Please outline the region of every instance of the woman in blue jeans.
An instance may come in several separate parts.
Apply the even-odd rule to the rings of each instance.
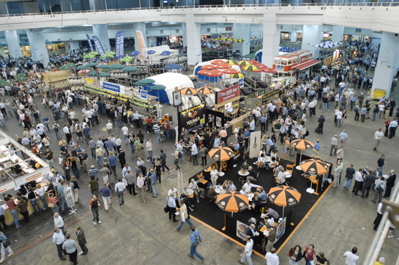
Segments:
[[[181,218],[181,222],[178,228],[177,227],[177,231],[180,231],[185,222],[190,226],[190,227],[194,225],[192,224],[189,216],[188,213],[187,207],[183,200],[180,201],[180,206],[179,213]]]

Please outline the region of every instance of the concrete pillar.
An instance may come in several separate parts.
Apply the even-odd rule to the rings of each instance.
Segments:
[[[195,19],[194,14],[186,14],[186,25],[187,47],[187,53],[188,65],[195,65],[201,62],[202,62],[202,54],[201,45],[200,34],[201,24],[199,23],[195,23]]]
[[[186,31],[187,33],[186,28],[186,24],[184,23],[182,23],[182,27],[181,29],[183,41],[183,47],[187,47],[187,36]]]
[[[250,24],[238,23],[234,23],[233,28],[233,35],[234,39],[241,39],[245,40],[241,43],[240,53],[241,55],[245,55],[250,53]]]
[[[393,33],[383,32],[382,37],[377,64],[375,70],[373,80],[371,95],[373,95],[373,89],[382,89],[386,91],[386,98],[390,95],[392,80],[397,71],[398,66],[396,63],[399,56],[399,37]]]
[[[146,26],[144,22],[137,22],[139,23],[134,23],[132,29],[133,27],[133,35],[135,39],[135,49],[136,51],[140,51],[139,43],[136,39],[136,30],[140,30],[142,33],[143,34],[145,43],[147,48],[149,47],[148,44],[147,36],[146,31]]]
[[[290,42],[296,42],[297,40],[297,32],[295,31],[291,31],[290,34]]]
[[[343,41],[344,31],[344,27],[342,26],[333,26],[332,33],[332,41],[335,42],[339,41]]]
[[[110,42],[109,41],[107,25],[105,24],[94,24],[93,27],[93,36],[97,36],[99,39],[105,52],[107,52],[111,50]]]
[[[269,67],[272,67],[274,61],[274,57],[278,55],[280,39],[280,32],[277,23],[276,15],[265,14],[263,18],[263,44],[262,51],[263,49],[262,59],[262,63]]]
[[[49,55],[46,47],[44,35],[42,30],[40,29],[29,29],[31,30],[26,30],[31,50],[32,59],[35,61],[42,61],[43,64],[46,68],[49,62]]]
[[[104,10],[106,9],[105,0],[89,0],[90,11],[91,10]]]
[[[318,58],[318,54],[319,52],[318,48],[312,47],[316,44],[320,43],[322,38],[322,26],[318,25],[303,25],[303,32],[302,49],[312,51],[313,53],[314,58]]]
[[[5,35],[9,52],[10,56],[14,58],[17,58],[22,57],[22,54],[19,43],[19,37],[16,30],[7,30],[9,31],[5,31]]]

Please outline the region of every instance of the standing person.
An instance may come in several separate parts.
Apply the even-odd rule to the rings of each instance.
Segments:
[[[179,158],[181,157],[181,153],[180,152],[177,148],[175,144],[174,149],[174,153],[172,153],[172,155],[175,159],[174,160],[174,164],[176,168],[176,170],[179,170],[180,169],[179,162]]]
[[[165,167],[169,172],[169,169],[166,164],[166,158],[167,156],[161,148],[160,152],[161,152],[160,156],[160,160],[162,167],[162,172],[165,172]]]
[[[198,148],[196,144],[194,142],[191,147],[191,158],[194,166],[198,166]]]
[[[85,236],[84,230],[79,226],[76,227],[76,232],[77,240],[79,244],[79,245],[82,250],[79,254],[80,255],[86,255],[88,252],[88,248],[86,246],[87,242]]]
[[[147,162],[148,162],[152,163],[153,157],[153,147],[151,142],[151,138],[149,138],[146,143],[146,149],[147,151],[149,156],[147,158]]]
[[[343,185],[344,189],[349,190],[350,187],[353,179],[353,177],[355,173],[355,169],[353,168],[354,166],[352,163],[346,170],[345,180]]]
[[[136,184],[136,176],[131,172],[130,167],[129,168],[125,174],[124,176],[126,180],[127,184],[127,188],[129,192],[130,195],[137,195],[135,188]]]
[[[202,240],[202,238],[198,230],[192,225],[191,224],[190,244],[191,242],[190,250],[190,254],[187,255],[192,259],[194,259],[194,256],[197,256],[202,262],[204,261],[204,257],[199,254],[196,250],[197,247]]]
[[[377,168],[379,168],[381,173],[382,176],[383,174],[383,168],[386,162],[385,161],[385,156],[383,153],[380,158],[377,161]]]
[[[390,121],[388,128],[389,130],[389,134],[388,138],[391,139],[394,137],[395,137],[397,126],[398,128],[398,118],[393,119],[395,120]]]
[[[385,191],[384,198],[389,198],[391,194],[391,191],[395,184],[396,176],[395,171],[392,169],[390,172],[390,174],[387,180],[386,187]]]
[[[79,185],[75,176],[74,175],[71,179],[70,186],[73,191],[73,195],[75,203],[78,203],[79,199],[79,189],[80,189]]]
[[[167,203],[168,207],[169,219],[170,221],[173,217],[173,222],[177,222],[179,220],[176,220],[176,200],[172,193],[171,195],[168,195]]]
[[[8,227],[5,222],[4,211],[5,211],[3,207],[0,207],[0,224],[1,222],[0,230],[3,231]]]
[[[124,205],[124,200],[123,193],[126,188],[125,184],[123,183],[121,178],[119,178],[118,181],[119,182],[115,184],[115,191],[117,195],[120,206]]]
[[[158,194],[157,185],[157,180],[156,171],[155,173],[153,169],[151,169],[150,172],[150,177],[149,181],[151,182],[151,187],[153,194],[153,198],[156,198]]]
[[[373,223],[374,225],[373,230],[377,230],[382,218],[383,213],[382,210],[383,206],[382,202],[380,202],[377,207],[377,215]]]
[[[90,206],[89,206],[93,216],[93,223],[94,225],[101,224],[101,221],[99,219],[99,212],[98,210],[101,205],[98,200],[96,195],[93,195],[92,198],[89,203]]]
[[[241,259],[238,261],[242,264],[244,264],[245,259],[247,260],[249,265],[250,265],[254,264],[252,262],[251,254],[252,256],[253,241],[250,236],[246,236],[246,243],[244,251],[240,256],[241,256]]]
[[[375,193],[374,200],[372,200],[373,203],[380,202],[381,202],[382,198],[382,194],[384,191],[386,187],[385,178],[382,176],[376,180],[375,183]]]
[[[343,163],[342,161],[338,161],[335,168],[334,175],[334,183],[333,187],[335,188],[338,187],[339,184],[341,184],[341,178],[343,170]]]
[[[355,183],[352,192],[355,194],[353,195],[359,196],[358,192],[363,189],[362,188],[364,179],[363,178],[363,169],[360,168],[357,172],[356,170],[354,177],[355,177]]]
[[[105,211],[109,211],[108,210],[109,205],[111,205],[111,191],[109,187],[107,182],[105,182],[100,190],[100,194],[101,194],[103,200],[104,206]]]
[[[267,265],[280,265],[279,257],[278,256],[275,252],[276,252],[276,250],[273,246],[270,250],[270,252],[267,252],[265,256],[266,262]]]
[[[201,158],[201,166],[206,166],[207,164],[207,158],[208,150],[206,146],[201,146],[198,154]]]
[[[17,228],[21,227],[20,226],[19,222],[18,213],[16,206],[16,205],[12,196],[10,194],[9,196],[5,196],[4,199],[8,208],[13,216],[14,220],[14,223],[16,227]]]
[[[146,203],[145,192],[146,194],[145,187],[145,179],[142,173],[139,173],[138,177],[137,178],[137,187],[138,187],[141,200],[144,203]]]
[[[177,231],[180,231],[185,222],[187,222],[187,223],[190,227],[194,225],[192,224],[189,216],[188,213],[187,207],[183,200],[180,200],[180,205],[179,214],[181,218],[181,222],[178,228],[177,227]]]
[[[29,223],[30,219],[30,217],[28,209],[28,202],[26,198],[22,197],[19,201],[16,207],[22,216],[23,216],[26,223]]]
[[[304,258],[306,262],[306,265],[312,265],[313,263],[314,258],[315,260],[315,256],[316,250],[315,252],[314,246],[315,245],[311,244],[309,246],[305,248],[303,255]]]
[[[0,263],[3,263],[6,257],[6,250],[7,250],[9,254],[8,257],[12,256],[14,253],[11,248],[10,246],[10,242],[7,238],[5,234],[2,232],[0,232],[0,236],[1,252],[1,258]]]
[[[331,143],[330,156],[334,156],[332,155],[336,156],[337,152],[338,141],[338,137],[339,136],[335,135],[331,138]]]
[[[341,260],[344,256],[346,258],[345,263],[347,265],[356,265],[356,263],[360,256],[356,255],[358,250],[357,251],[357,247],[353,247],[351,251],[346,251],[341,258]]]
[[[61,260],[66,260],[66,259],[63,254],[63,244],[65,241],[65,237],[63,231],[62,231],[56,226],[54,230],[53,239],[53,243],[55,243],[57,248],[58,256],[60,259]]]
[[[296,245],[296,246],[291,249],[290,249],[288,253],[290,258],[289,263],[291,265],[298,265],[300,260],[302,259],[302,250],[300,246],[298,245]]]
[[[98,179],[93,175],[91,175],[90,178],[89,184],[89,188],[92,194],[93,195],[98,196]]]
[[[69,260],[75,265],[76,265],[78,264],[77,259],[77,249],[78,245],[76,241],[70,238],[70,234],[66,234],[66,239],[62,246],[62,247],[64,250],[69,256]]]
[[[381,142],[383,142],[384,133],[383,133],[381,128],[379,128],[374,134],[375,145],[373,149],[373,151],[377,151],[377,147],[379,146]]]
[[[362,193],[361,197],[364,198],[368,198],[370,189],[371,189],[372,185],[375,181],[376,180],[376,176],[370,172],[365,178],[363,184]]]
[[[55,227],[58,227],[65,235],[64,226],[64,221],[62,217],[62,216],[57,213],[54,213],[53,218],[54,216],[54,223]]]

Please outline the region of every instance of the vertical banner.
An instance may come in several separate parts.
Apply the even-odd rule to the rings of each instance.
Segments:
[[[94,51],[93,46],[91,42],[91,39],[89,35],[87,33],[86,35],[90,48],[91,52],[93,52]]]
[[[249,156],[250,158],[257,157],[258,154],[262,147],[261,140],[261,131],[255,131],[257,132],[253,132],[250,134],[249,151]]]
[[[105,53],[105,52],[100,41],[97,36],[92,36],[92,39],[95,45],[96,49],[96,51],[101,55],[99,56],[103,56]]]
[[[120,31],[116,33],[115,44],[115,53],[116,51],[115,57],[116,59],[120,59],[120,58],[124,57],[124,31]]]
[[[137,39],[136,41],[138,42],[140,51],[140,56],[141,60],[146,60],[147,56],[146,46],[144,37],[143,33],[139,30],[136,30],[136,35]]]

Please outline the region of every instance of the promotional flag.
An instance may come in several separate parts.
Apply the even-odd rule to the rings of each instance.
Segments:
[[[124,57],[124,31],[120,31],[116,33],[115,43],[115,53],[116,51],[115,58],[118,59]]]
[[[86,35],[90,48],[91,52],[93,52],[94,51],[93,46],[91,42],[91,39],[89,35],[87,33]]]
[[[105,53],[105,52],[100,41],[97,36],[92,36],[92,39],[95,45],[96,49],[96,51],[101,55],[99,56],[103,56]]]
[[[146,46],[143,33],[139,30],[136,30],[136,34],[137,40],[135,41],[137,41],[139,45],[140,55],[141,60],[146,60],[147,56]]]

